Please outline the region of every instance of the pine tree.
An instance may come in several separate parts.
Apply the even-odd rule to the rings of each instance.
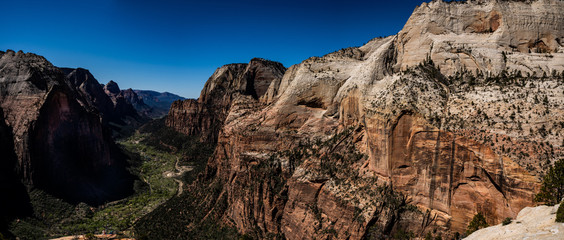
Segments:
[[[486,219],[483,214],[479,212],[474,216],[472,220],[469,224],[467,228],[466,235],[469,235],[474,232],[482,228],[488,227],[488,225],[486,221]]]
[[[548,172],[544,177],[540,191],[535,197],[535,201],[539,202],[543,202],[549,205],[553,205],[560,202],[564,196],[564,159],[560,159],[552,166],[550,168]]]

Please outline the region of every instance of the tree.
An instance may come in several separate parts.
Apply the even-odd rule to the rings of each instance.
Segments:
[[[557,210],[556,217],[555,221],[558,222],[563,222],[564,224],[564,200],[562,203],[561,201],[559,208]]]
[[[542,202],[549,205],[553,205],[560,202],[564,196],[564,159],[560,159],[552,166],[550,168],[548,172],[544,177],[540,191],[535,197],[535,202]]]
[[[466,234],[467,236],[471,234],[479,229],[483,228],[488,227],[488,225],[486,221],[486,219],[483,214],[479,212],[474,216],[472,220],[469,224],[467,228]]]

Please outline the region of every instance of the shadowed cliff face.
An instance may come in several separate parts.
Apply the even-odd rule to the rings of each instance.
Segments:
[[[82,109],[79,104],[62,91],[52,90],[49,94],[30,133],[31,147],[30,158],[32,162],[31,177],[32,184],[43,189],[49,189],[54,194],[70,201],[83,201],[95,204],[99,204],[111,199],[117,199],[129,195],[131,191],[124,191],[130,183],[125,170],[125,162],[116,160],[119,153],[110,136],[99,120]]]
[[[0,156],[2,156],[0,162],[0,193],[2,196],[0,199],[0,233],[3,233],[7,229],[7,225],[10,219],[17,216],[25,216],[31,213],[30,201],[25,188],[15,171],[17,162],[17,158],[13,146],[13,141],[11,129],[6,125],[3,116],[3,112],[0,107]]]
[[[504,156],[499,156],[486,145],[468,139],[455,132],[443,131],[427,124],[427,121],[420,116],[407,114],[399,116],[396,124],[392,127],[389,139],[389,164],[391,179],[396,188],[409,193],[416,205],[436,211],[436,220],[440,225],[449,226],[452,230],[463,231],[475,212],[481,212],[493,223],[501,222],[506,216],[516,216],[518,210],[531,204],[531,196],[535,193],[536,181],[523,169],[519,167],[508,158]]]
[[[0,59],[0,89],[2,93],[0,100],[8,126],[12,128],[13,141],[18,161],[15,170],[24,182],[45,190],[69,201],[81,201],[92,204],[98,204],[125,196],[131,192],[132,179],[125,169],[125,162],[111,139],[111,133],[104,125],[97,108],[102,98],[94,97],[87,99],[82,97],[83,89],[73,89],[74,84],[69,82],[62,72],[42,57],[28,53],[7,51]],[[81,84],[81,87],[88,88],[97,86]]]
[[[374,39],[362,47],[345,49],[320,57],[313,57],[289,68],[282,78],[273,78],[262,97],[256,89],[256,97],[238,77],[245,66],[230,65],[220,68],[208,81],[199,99],[174,103],[166,123],[185,134],[202,134],[205,140],[217,133],[217,148],[209,162],[206,176],[220,180],[224,187],[221,196],[226,196],[228,202],[221,220],[242,232],[265,238],[272,233],[295,239],[359,239],[369,236],[389,237],[395,231],[402,229],[421,235],[436,229],[451,238],[455,232],[463,232],[476,212],[483,212],[489,224],[497,224],[506,217],[514,217],[523,207],[533,205],[532,198],[538,188],[541,169],[562,156],[562,120],[563,77],[550,74],[564,70],[562,47],[549,40],[550,54],[524,51],[521,44],[513,51],[512,45],[531,38],[533,31],[560,36],[563,19],[558,12],[564,7],[562,1],[479,1],[467,3],[445,3],[437,1],[418,7],[402,31],[396,36]],[[384,189],[389,185],[408,197],[406,201],[418,207],[420,213],[403,211],[402,200]],[[535,15],[526,12],[534,8]],[[228,94],[228,89],[239,89]]]
[[[135,108],[144,109],[149,109],[149,107],[143,103],[131,89],[123,91],[119,89],[117,83],[111,81],[105,86],[101,85],[88,70],[80,68],[75,69],[67,68],[62,68],[68,81],[70,88],[76,91],[79,96],[78,100],[84,108],[88,108],[91,112],[98,112],[104,125],[108,126],[113,130],[115,135],[119,133],[126,133],[131,128],[137,127],[149,120],[147,116],[138,113]]]

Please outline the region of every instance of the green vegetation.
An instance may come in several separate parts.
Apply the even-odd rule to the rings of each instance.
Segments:
[[[197,138],[186,136],[164,126],[164,119],[150,122],[129,138],[120,140],[118,143],[127,157],[130,165],[130,171],[138,177],[133,186],[135,193],[130,197],[117,201],[108,203],[98,207],[93,207],[83,203],[77,204],[71,204],[36,189],[29,192],[34,212],[33,216],[12,222],[9,229],[14,235],[24,239],[42,239],[67,235],[108,232],[122,233],[126,236],[130,235],[134,224],[142,217],[173,197],[178,191],[177,181],[185,180],[192,181],[198,173],[205,167],[205,163],[213,148],[199,142]],[[176,173],[176,164],[193,167],[192,171],[180,176],[176,179],[164,176],[164,172]]]
[[[223,187],[219,180],[214,180],[208,181],[204,180],[197,184],[191,185],[189,191],[185,191],[182,195],[174,197],[170,200],[142,218],[135,226],[136,236],[139,239],[160,239],[164,238],[179,239],[237,239],[239,236],[236,229],[222,226],[217,220],[222,216],[227,207],[227,198],[226,194],[222,194]]]
[[[512,221],[512,219],[508,217],[506,218],[502,221],[502,225],[504,226],[510,224]]]
[[[559,206],[556,214],[556,218],[555,221],[558,222],[563,222],[564,224],[564,201],[562,201]]]
[[[139,133],[145,136],[139,142],[145,145],[156,146],[154,150],[167,151],[174,151],[181,155],[180,163],[189,163],[194,169],[189,174],[185,174],[183,179],[185,183],[195,183],[188,186],[182,194],[174,197],[158,207],[135,223],[135,235],[137,239],[160,239],[164,238],[179,239],[237,239],[241,237],[234,228],[224,226],[217,221],[227,208],[227,195],[223,193],[223,185],[219,179],[208,178],[203,174],[209,157],[213,152],[215,146],[199,142],[197,137],[179,134],[173,130],[164,126],[164,121],[155,121],[139,129]]]
[[[407,240],[415,238],[415,234],[411,231],[406,231],[402,229],[401,229],[397,231],[392,235],[392,239]]]
[[[549,205],[553,205],[563,200],[564,194],[564,159],[561,159],[555,162],[554,166],[551,166],[549,170],[543,179],[542,185],[539,193],[535,197],[535,201],[545,203]]]
[[[473,218],[469,224],[467,228],[466,235],[469,235],[478,230],[489,226],[486,221],[486,219],[482,213],[477,213]]]

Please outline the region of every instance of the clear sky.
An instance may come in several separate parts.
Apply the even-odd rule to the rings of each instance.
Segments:
[[[362,45],[374,37],[393,35],[401,29],[417,5],[422,4],[422,0],[370,1],[351,0],[343,1],[285,1],[251,0],[215,1],[211,0],[197,1],[159,0],[152,1],[114,0],[1,0],[0,27],[0,50],[12,49],[42,55],[59,67],[82,67],[90,70],[102,84],[114,79],[122,88],[146,89],[171,92],[186,97],[197,98],[205,82],[218,66],[236,62],[247,62],[255,56],[282,62],[287,68],[312,56],[319,56],[343,48]]]

